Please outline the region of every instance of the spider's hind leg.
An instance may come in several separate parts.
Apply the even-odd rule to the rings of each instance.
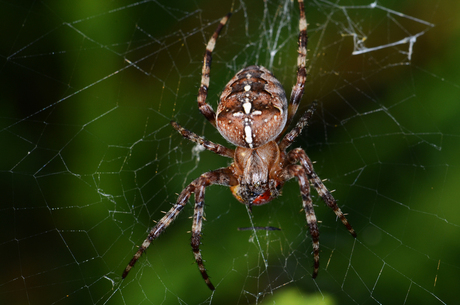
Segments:
[[[200,86],[197,100],[199,109],[200,111],[211,124],[216,128],[216,123],[215,121],[216,115],[214,111],[210,105],[206,101],[209,86],[210,82],[210,73],[212,58],[212,53],[214,49],[218,36],[220,32],[230,17],[232,13],[228,13],[225,17],[222,18],[217,28],[207,44],[203,62],[201,84]]]
[[[297,110],[303,95],[304,94],[305,84],[307,76],[306,66],[307,48],[307,27],[308,25],[306,20],[304,4],[303,0],[298,0],[300,14],[299,23],[298,49],[297,66],[298,66],[296,83],[293,87],[291,93],[290,101],[288,111],[288,117],[287,121],[286,126],[289,126]]]
[[[281,151],[285,151],[294,141],[301,133],[303,129],[308,123],[308,122],[311,118],[315,110],[317,105],[317,101],[313,101],[310,107],[304,114],[297,123],[295,127],[283,137],[279,144],[279,147]]]

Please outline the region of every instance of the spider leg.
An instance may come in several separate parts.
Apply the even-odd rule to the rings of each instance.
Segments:
[[[294,141],[300,134],[305,126],[307,125],[314,112],[317,105],[316,101],[314,101],[310,107],[304,114],[297,123],[295,127],[288,133],[286,134],[280,142],[279,147],[281,151],[285,151]]]
[[[229,186],[233,185],[237,183],[236,179],[233,175],[230,168],[222,168],[217,170],[208,172],[191,182],[180,194],[175,204],[160,220],[153,228],[125,269],[122,275],[123,280],[127,276],[130,271],[139,258],[156,238],[167,229],[167,228],[176,218],[187,203],[192,193],[195,193],[196,198],[195,211],[192,240],[192,246],[194,250],[195,256],[197,258],[194,241],[197,240],[199,245],[201,229],[202,208],[204,195],[204,191],[205,187],[215,184],[219,184]],[[210,282],[203,265],[202,260],[200,262],[196,259],[203,277],[210,288],[214,288]],[[201,258],[201,255],[198,248],[198,257]],[[195,232],[199,234],[197,238]]]
[[[210,289],[215,290],[214,286],[211,282],[205,268],[199,247],[201,243],[201,239],[202,223],[204,215],[203,213],[205,188],[212,184],[217,184],[229,186],[237,184],[237,181],[230,168],[223,168],[206,173],[202,175],[196,180],[197,182],[195,188],[195,209],[193,218],[191,244],[192,248],[198,266],[203,278]]]
[[[341,219],[342,223],[345,225],[352,236],[356,238],[356,233],[349,223],[333,197],[324,185],[321,180],[314,171],[312,163],[304,151],[300,148],[297,148],[288,153],[288,159],[292,164],[287,169],[287,173],[288,177],[295,177],[297,178],[302,196],[303,204],[312,239],[314,260],[314,270],[312,274],[313,279],[317,276],[319,269],[319,231],[317,225],[317,221],[312,203],[310,192],[310,187],[309,180],[310,180],[318,193],[326,204],[333,210],[337,217]],[[302,165],[295,165],[298,161]]]
[[[210,105],[206,103],[207,94],[210,81],[210,71],[212,59],[212,53],[214,49],[218,36],[221,30],[224,26],[231,15],[229,12],[225,17],[222,18],[217,28],[207,44],[203,62],[201,83],[197,99],[198,105],[200,111],[211,124],[216,127],[215,119],[216,115],[214,111]]]
[[[195,209],[193,218],[192,231],[191,244],[195,259],[197,263],[199,269],[204,280],[208,286],[211,290],[215,290],[214,286],[211,282],[205,268],[199,246],[200,246],[201,242],[202,221],[204,216],[203,210],[204,206],[204,197],[205,185],[200,185],[196,191],[195,189]]]
[[[178,215],[184,207],[188,201],[191,194],[194,190],[195,186],[194,183],[198,180],[195,180],[182,191],[178,198],[176,203],[157,223],[152,229],[127,266],[122,275],[123,280],[128,274],[134,265],[140,257],[150,245],[152,241],[156,239],[171,223]]]
[[[308,26],[305,15],[305,11],[304,4],[303,0],[298,0],[300,13],[299,26],[298,51],[297,64],[298,68],[297,75],[297,79],[296,83],[292,89],[288,111],[288,116],[286,124],[286,128],[289,126],[298,108],[300,102],[302,98],[307,75],[306,69],[307,43],[307,26]]]
[[[185,138],[204,147],[205,148],[219,155],[226,157],[233,158],[234,156],[234,150],[226,147],[222,145],[214,143],[205,139],[205,138],[199,136],[191,131],[184,128],[175,121],[171,121],[171,125]]]
[[[336,215],[342,222],[346,227],[352,236],[356,238],[357,234],[349,223],[341,210],[338,206],[335,199],[325,186],[322,181],[314,171],[312,162],[306,154],[304,150],[300,148],[296,148],[288,153],[288,158],[293,162],[300,162],[306,173],[308,177],[312,183],[317,192],[322,198],[325,203],[333,210]]]
[[[302,166],[293,164],[294,165],[289,166],[287,171],[290,177],[296,177],[298,181],[301,194],[302,198],[303,208],[306,214],[306,218],[312,240],[314,263],[314,269],[312,274],[312,278],[316,278],[319,270],[319,230],[317,225],[317,221],[312,202],[310,191],[310,186],[305,170]]]

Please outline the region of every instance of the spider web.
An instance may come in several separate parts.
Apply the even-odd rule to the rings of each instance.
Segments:
[[[265,65],[276,75],[289,93],[295,80],[298,9],[296,1],[159,1],[96,2],[2,1],[1,8],[3,25],[1,48],[1,183],[2,189],[0,254],[3,265],[0,281],[1,304],[314,304],[449,304],[458,300],[454,290],[460,286],[459,261],[460,212],[455,191],[459,173],[460,134],[457,117],[460,81],[458,71],[459,35],[458,4],[445,0],[422,4],[412,1],[307,1],[309,76],[299,114],[315,99],[320,104],[307,129],[292,147],[302,146],[315,163],[315,169],[335,197],[359,236],[355,241],[318,196],[313,197],[320,230],[321,266],[317,280],[312,280],[312,249],[297,183],[291,180],[283,189],[283,196],[266,205],[254,208],[252,215],[223,186],[207,188],[202,253],[216,292],[209,291],[198,271],[189,245],[193,200],[164,234],[152,244],[125,280],[120,279],[123,270],[155,221],[175,202],[178,193],[201,173],[228,165],[228,161],[181,138],[168,124],[171,119],[217,143],[227,144],[197,110],[196,100],[205,45],[221,17],[231,10],[234,14],[221,34],[214,53],[208,101],[215,109],[220,90],[240,68],[253,64]],[[280,230],[237,231],[238,227],[278,227]]]

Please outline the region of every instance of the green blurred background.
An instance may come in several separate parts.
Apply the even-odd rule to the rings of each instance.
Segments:
[[[460,173],[458,157],[460,138],[458,114],[460,109],[459,45],[459,1],[446,0],[421,3],[417,1],[378,1],[383,8],[370,8],[370,1],[340,1],[335,5],[320,1],[307,1],[309,77],[301,112],[315,99],[320,103],[309,127],[296,142],[317,162],[315,169],[326,182],[359,235],[355,241],[335,216],[315,195],[321,238],[321,268],[317,280],[311,280],[312,264],[311,247],[296,181],[285,184],[283,196],[267,205],[255,208],[251,217],[223,186],[208,188],[202,252],[216,291],[211,293],[201,279],[190,250],[192,202],[162,237],[155,242],[123,282],[120,275],[153,223],[177,199],[177,193],[203,172],[228,165],[229,160],[208,152],[197,152],[192,144],[182,138],[168,125],[171,119],[215,142],[225,144],[215,129],[197,112],[196,99],[205,45],[221,17],[229,11],[235,12],[220,38],[215,50],[208,101],[215,108],[221,89],[240,68],[255,63],[269,67],[289,91],[295,81],[298,4],[290,1],[160,1],[122,2],[3,1],[0,5],[3,33],[1,41],[0,172],[2,190],[0,256],[3,266],[0,278],[0,303],[5,304],[436,304],[455,304],[458,300],[454,290],[460,286],[459,263],[460,210],[456,186]],[[388,44],[420,33],[411,50],[408,43],[353,56],[353,32],[368,48]],[[237,227],[248,227],[253,225],[280,227],[282,231],[237,231]]]

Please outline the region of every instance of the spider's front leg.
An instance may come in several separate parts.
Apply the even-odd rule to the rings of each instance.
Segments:
[[[199,248],[201,237],[205,187],[215,184],[230,186],[237,183],[230,168],[222,168],[217,170],[205,173],[190,183],[180,194],[175,205],[167,212],[153,228],[125,269],[122,275],[123,280],[127,276],[130,271],[139,258],[156,238],[167,229],[167,228],[177,217],[180,212],[187,203],[192,193],[195,193],[195,210],[193,220],[191,245],[200,271],[206,283],[211,290],[215,289],[210,281],[205,269]]]
[[[217,184],[229,186],[235,184],[236,181],[230,168],[222,168],[215,171],[212,171],[204,174],[197,179],[197,184],[194,191],[195,193],[195,209],[193,218],[192,231],[191,244],[195,259],[202,276],[208,286],[211,290],[215,290],[214,286],[211,282],[205,268],[199,247],[201,243],[202,222],[204,217],[204,196],[206,187],[212,184]]]
[[[301,194],[302,198],[303,208],[306,214],[306,218],[312,240],[313,249],[314,265],[314,270],[311,278],[316,278],[319,270],[319,230],[317,225],[317,221],[312,202],[310,191],[310,185],[304,168],[300,165],[292,164],[287,169],[288,175],[291,177],[296,177],[298,181]]]
[[[314,171],[312,162],[306,154],[304,150],[300,148],[296,148],[288,153],[288,160],[293,164],[288,169],[288,173],[291,177],[294,176],[298,179],[299,184],[302,195],[303,204],[306,215],[307,221],[309,225],[312,238],[314,257],[314,271],[311,277],[316,278],[319,268],[319,232],[317,226],[317,222],[312,203],[310,193],[310,189],[309,180],[323,200],[334,212],[346,227],[352,236],[356,238],[356,233],[337,204],[335,199],[325,186],[322,181]],[[294,164],[300,162],[301,166]]]
[[[346,218],[341,210],[338,206],[335,199],[325,186],[314,170],[313,165],[311,161],[303,149],[297,148],[289,152],[288,156],[291,162],[300,162],[312,184],[325,203],[333,210],[336,215],[342,222],[346,227],[352,236],[357,237],[356,233]]]
[[[137,251],[123,272],[122,277],[124,280],[134,265],[140,257],[150,245],[152,241],[156,239],[171,223],[178,215],[184,207],[188,201],[191,194],[194,192],[196,185],[195,185],[201,177],[194,181],[183,190],[179,196],[176,203],[157,223],[151,230],[147,237]]]

